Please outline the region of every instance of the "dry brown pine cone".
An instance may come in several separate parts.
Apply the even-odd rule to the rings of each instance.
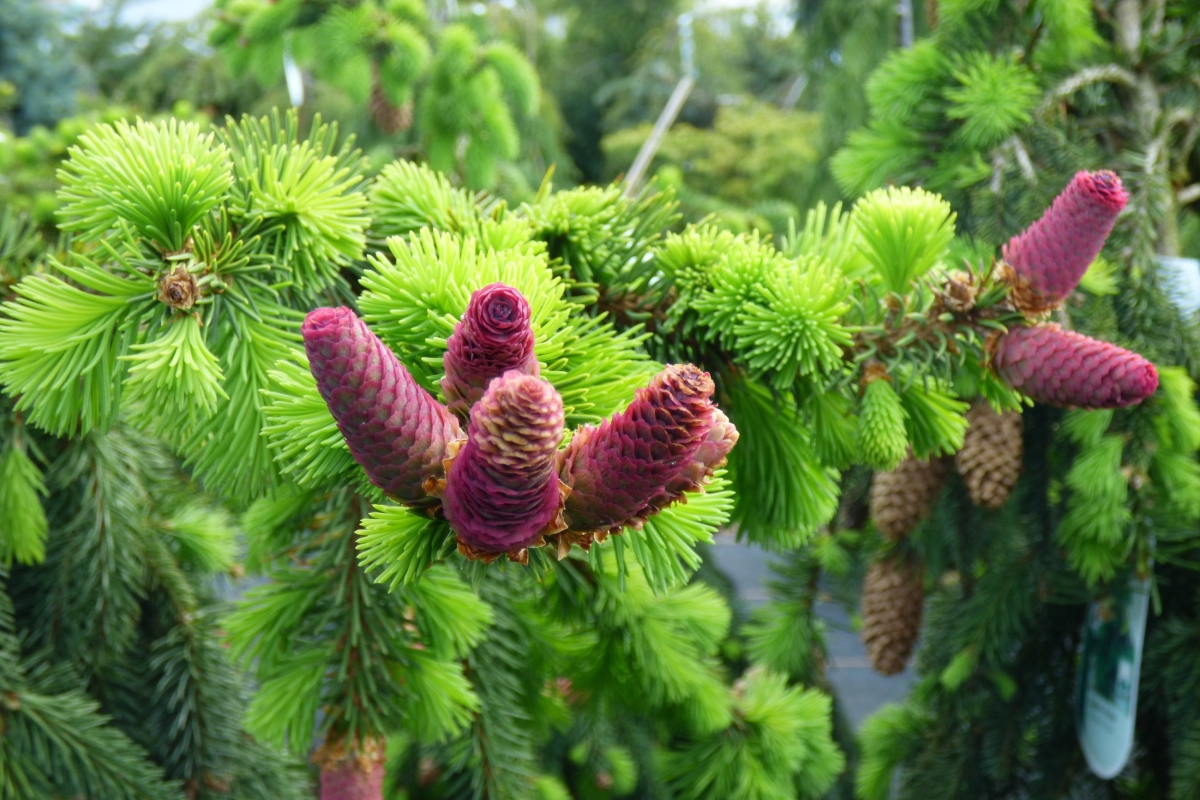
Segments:
[[[1023,452],[1022,418],[1020,412],[1012,411],[997,414],[987,402],[980,400],[975,403],[968,413],[969,428],[964,437],[964,444],[955,457],[956,466],[974,503],[989,509],[998,509],[1007,501],[1020,474]]]
[[[884,536],[893,541],[906,537],[920,522],[931,514],[933,504],[945,480],[945,467],[941,459],[916,460],[911,453],[892,471],[875,473],[870,494],[871,515],[877,528]]]
[[[872,564],[865,577],[860,600],[862,624],[861,635],[872,667],[882,675],[894,675],[903,671],[911,656],[919,633],[924,600],[923,571],[918,563],[887,559]]]
[[[378,73],[378,66],[374,66],[375,75],[372,85],[369,103],[369,110],[374,123],[386,134],[393,134],[411,127],[413,119],[413,110],[411,101],[398,106],[392,103],[382,85]]]

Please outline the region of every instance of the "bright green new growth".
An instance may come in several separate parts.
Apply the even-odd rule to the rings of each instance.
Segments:
[[[371,186],[369,192],[372,239],[382,246],[387,238],[393,236],[405,236],[426,227],[439,230],[478,236],[480,232],[479,221],[483,196],[476,196],[465,190],[455,187],[444,173],[434,172],[413,161],[399,160],[386,165]]]
[[[121,223],[129,224],[165,254],[182,251],[194,225],[217,205],[232,183],[228,153],[212,133],[202,134],[198,124],[172,121],[151,124],[139,119],[134,126],[122,121],[112,125],[101,125],[81,137],[80,145],[71,149],[71,157],[59,171],[62,229],[77,232],[85,241],[105,237]]]
[[[746,362],[754,374],[769,374],[776,389],[787,389],[800,377],[833,373],[843,360],[843,351],[853,343],[850,334],[839,322],[848,309],[840,271],[829,262],[815,258],[803,258],[766,276],[762,290],[762,304],[751,302],[746,305],[743,319],[734,328],[737,348],[745,353]]]
[[[923,189],[889,187],[869,193],[854,206],[853,217],[861,236],[860,249],[877,272],[887,291],[903,294],[911,290],[913,281],[928,272],[944,255],[954,235],[956,216],[947,201]]]
[[[844,767],[844,758],[825,731],[830,699],[816,691],[787,686],[783,676],[756,669],[743,679],[735,703],[739,724],[712,736],[695,739],[664,755],[664,772],[675,796],[687,800],[732,796],[743,800],[769,800],[782,797],[820,798]]]
[[[916,114],[928,113],[928,104],[935,99],[937,85],[948,69],[945,58],[932,41],[920,41],[909,48],[896,49],[871,73],[865,85],[866,97],[880,118],[904,124]]]
[[[441,32],[431,69],[429,89],[423,94],[418,122],[426,140],[429,162],[436,169],[448,172],[460,171],[469,186],[486,187],[495,183],[497,161],[516,157],[521,141],[505,95],[526,117],[536,111],[537,93],[536,75],[522,56],[504,44],[481,48],[473,32],[465,25],[451,25]],[[462,137],[468,144],[460,157],[458,151]]]
[[[208,418],[215,412],[219,398],[229,399],[221,385],[223,378],[218,361],[205,345],[198,316],[190,315],[171,320],[165,332],[147,343],[131,345],[132,354],[121,357],[130,364],[125,383],[125,402],[142,406],[133,412],[134,419],[158,428],[156,433],[169,439],[175,431],[189,428],[202,418]]]
[[[47,491],[43,475],[30,457],[20,428],[14,426],[8,433],[8,440],[0,449],[0,559],[7,567],[15,561],[21,564],[34,564],[44,560],[48,523],[42,500]]]
[[[951,104],[946,113],[948,118],[963,122],[958,133],[970,147],[987,148],[997,144],[1032,119],[1031,113],[1040,96],[1040,91],[1034,74],[1008,57],[997,58],[986,54],[974,53],[952,72],[961,86],[945,90],[945,94]]]
[[[738,502],[732,515],[745,536],[763,546],[780,549],[800,546],[811,537],[818,527],[828,521],[836,510],[838,498],[837,473],[821,463],[799,411],[780,408],[767,388],[751,382],[738,382],[729,387],[730,397],[729,412],[740,433],[739,445],[729,454],[732,483],[737,498],[753,498],[753,502]]]
[[[19,299],[6,305],[6,317],[0,320],[0,378],[8,395],[18,397],[16,408],[27,413],[30,422],[56,435],[69,435],[111,426],[119,409],[123,363],[118,358],[126,353],[148,301],[135,305],[137,299],[152,297],[155,287],[150,279],[140,275],[125,279],[109,274],[80,254],[78,267],[57,263],[56,267],[71,283],[53,275],[34,275],[14,287]]]
[[[313,292],[341,280],[338,270],[363,257],[369,219],[362,191],[364,166],[361,156],[347,141],[338,149],[336,126],[323,126],[317,118],[308,137],[301,136],[296,114],[289,114],[282,120],[276,114],[260,119],[245,117],[239,122],[228,119],[222,135],[232,155],[236,179],[230,205],[231,214],[245,226],[242,237],[258,234],[262,241],[257,247],[275,263],[285,265],[299,288]]]
[[[930,380],[923,384],[917,380],[899,394],[904,413],[907,435],[915,458],[924,459],[932,456],[953,455],[962,447],[968,423],[964,415],[970,405],[959,400],[947,388],[938,386],[936,381]]]
[[[888,379],[881,378],[869,382],[864,391],[857,435],[857,444],[859,453],[865,463],[874,469],[884,471],[894,469],[906,455],[909,443],[906,434],[908,415],[902,402]]]

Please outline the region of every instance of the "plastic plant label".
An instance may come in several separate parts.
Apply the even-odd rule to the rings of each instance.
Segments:
[[[1088,609],[1076,686],[1076,726],[1081,746],[1090,769],[1102,779],[1111,779],[1120,773],[1129,759],[1133,746],[1138,691],[1148,605],[1149,581],[1131,578],[1128,585],[1116,587],[1110,595],[1092,601]]]
[[[1158,256],[1160,271],[1165,279],[1169,296],[1176,306],[1187,315],[1200,310],[1200,260],[1191,258]]]

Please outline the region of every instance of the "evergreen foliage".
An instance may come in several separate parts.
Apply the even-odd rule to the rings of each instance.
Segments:
[[[193,484],[163,445],[122,424],[69,441],[43,434],[5,399],[0,402],[0,534],[6,567],[0,610],[5,702],[2,795],[16,798],[70,795],[122,798],[204,797],[300,798],[308,781],[302,769],[290,758],[249,738],[240,721],[250,688],[221,645],[213,578],[234,571],[234,531],[227,513]],[[7,211],[0,218],[3,285],[10,301],[12,284],[44,274],[44,246],[28,220]]]
[[[929,601],[916,668],[921,682],[907,703],[879,711],[864,727],[857,791],[861,798],[1184,797],[1195,788],[1191,743],[1194,709],[1167,685],[1185,686],[1195,672],[1195,656],[1179,637],[1194,615],[1195,519],[1195,324],[1175,307],[1157,256],[1180,253],[1180,227],[1193,218],[1196,146],[1194,88],[1173,91],[1174,76],[1195,69],[1196,4],[1132,1],[1107,4],[942,2],[937,26],[930,37],[888,57],[867,83],[873,119],[835,159],[834,171],[845,190],[858,194],[887,182],[917,182],[946,196],[972,240],[968,264],[1030,223],[1080,168],[1102,165],[1117,170],[1130,192],[1130,209],[1117,218],[1112,237],[1076,290],[1072,279],[1058,317],[1079,331],[1133,346],[1157,364],[1161,388],[1151,401],[1127,409],[1060,412],[1037,404],[1024,411],[1023,471],[1012,497],[994,513],[974,506],[963,483],[952,479],[933,515],[909,540],[929,569]],[[1087,602],[1121,595],[1133,578],[1149,580],[1152,595],[1132,757],[1118,780],[1102,781],[1089,771],[1077,742],[1072,697]]]
[[[52,647],[106,693],[118,723],[128,719],[144,676],[128,672],[127,653],[146,650],[161,711],[186,715],[167,735],[143,743],[168,777],[217,793],[266,747],[226,749],[239,717],[179,701],[239,684],[212,635],[201,574],[230,559],[221,514],[194,499],[201,490],[239,507],[250,562],[268,577],[223,622],[233,659],[260,682],[244,721],[258,741],[312,755],[327,789],[359,771],[377,784],[384,751],[392,785],[429,797],[537,797],[563,788],[581,797],[612,789],[652,797],[822,797],[846,765],[833,734],[811,605],[792,598],[768,608],[752,628],[753,665],[729,670],[718,658],[732,615],[719,593],[692,579],[700,546],[730,520],[743,536],[773,549],[794,549],[805,578],[845,567],[844,538],[829,534],[853,463],[891,468],[911,450],[919,457],[956,451],[967,428],[965,399],[979,395],[1001,409],[1021,407],[1024,398],[989,368],[990,347],[1007,328],[1034,325],[1010,296],[1011,279],[985,265],[962,273],[953,262],[955,219],[947,202],[925,190],[881,190],[847,210],[818,207],[779,244],[698,224],[677,229],[679,207],[670,192],[626,197],[618,186],[542,191],[516,208],[455,187],[427,167],[396,163],[368,182],[360,153],[318,120],[304,134],[294,113],[231,121],[210,136],[177,122],[112,125],[87,136],[64,165],[62,250],[16,283],[0,324],[0,379],[15,411],[4,446],[17,453],[35,435],[58,444],[44,485],[73,495],[50,516],[45,563],[13,578],[13,596],[36,645]],[[724,475],[701,472],[649,499],[610,530],[567,531],[550,548],[524,547],[507,562],[473,549],[430,500],[408,509],[367,482],[319,389],[298,334],[303,315],[318,306],[352,306],[436,406],[448,342],[476,290],[498,282],[526,299],[538,368],[570,428],[616,419],[666,362],[697,364],[741,436]],[[1190,487],[1192,431],[1158,399],[1112,416],[1115,435],[1168,436],[1179,445],[1153,467]],[[1098,578],[1121,562],[1111,532],[1084,524],[1061,543]],[[1112,296],[1113,332],[1165,362],[1152,330],[1127,337],[1122,306],[1138,293]],[[256,9],[254,34],[287,29],[299,4],[278,2]],[[431,81],[475,52],[465,37],[438,45]],[[989,669],[1002,654],[967,636],[957,663]],[[321,18],[332,40],[366,28],[344,8]],[[27,508],[40,488],[19,454],[13,462]],[[514,61],[497,55],[494,80],[513,82]],[[1173,376],[1172,407],[1190,409],[1186,385]],[[71,593],[62,581],[83,568],[90,577]],[[1092,466],[1112,471],[1111,452],[1099,450]]]
[[[681,121],[668,132],[652,164],[659,184],[675,189],[685,217],[694,222],[711,215],[718,224],[735,232],[748,232],[754,229],[780,237],[786,233],[789,220],[800,216],[798,205],[806,200],[818,167],[815,140],[820,120],[815,114],[787,112],[755,99],[746,99],[736,104],[719,106],[710,127],[699,127]],[[610,164],[610,174],[619,174],[626,170],[650,134],[650,122],[610,133],[602,141],[606,161]]]
[[[296,0],[281,2],[218,2],[217,23],[210,34],[210,43],[220,50],[235,75],[251,73],[266,87],[283,81],[285,53],[360,104],[368,103],[376,126],[387,135],[415,126],[426,157],[435,169],[458,174],[472,188],[491,188],[497,183],[499,163],[516,159],[520,151],[521,127],[538,117],[541,90],[537,72],[522,53],[503,41],[481,42],[472,27],[462,22],[440,25],[428,15],[425,3],[413,1],[337,3]]]

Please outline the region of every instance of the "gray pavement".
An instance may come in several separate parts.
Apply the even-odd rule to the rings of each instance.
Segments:
[[[916,681],[910,669],[893,677],[880,676],[871,669],[858,633],[852,629],[849,616],[840,603],[817,601],[816,613],[825,623],[827,643],[831,659],[828,675],[836,690],[852,725],[858,730],[863,720],[882,705],[903,700]],[[770,578],[769,564],[772,556],[758,548],[736,541],[732,534],[720,533],[712,548],[717,566],[730,578],[747,610],[768,601],[765,585]]]

